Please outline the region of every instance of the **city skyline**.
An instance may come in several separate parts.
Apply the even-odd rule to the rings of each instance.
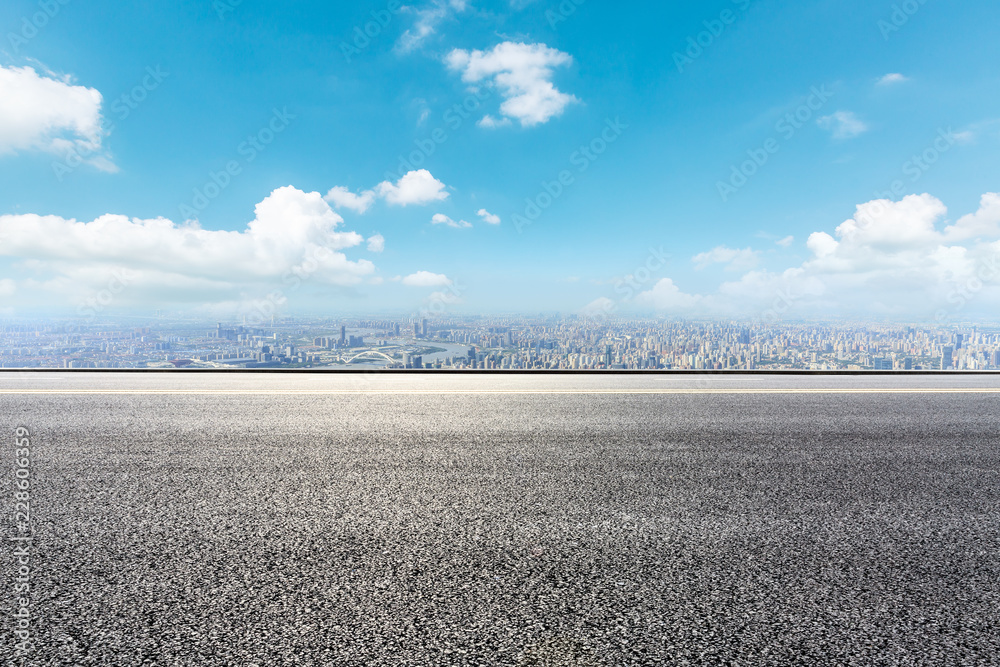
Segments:
[[[667,371],[1000,371],[1000,324],[933,327],[862,323],[698,321],[674,321],[659,319],[511,316],[374,318],[282,319],[255,325],[162,318],[137,324],[107,320],[84,327],[62,322],[0,322],[0,368],[131,368],[367,370],[384,369],[490,371],[502,370]]]

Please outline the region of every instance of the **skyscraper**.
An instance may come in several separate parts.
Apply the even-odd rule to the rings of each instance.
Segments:
[[[942,350],[941,369],[944,370],[953,367],[953,354],[954,350],[952,346],[944,346]]]
[[[340,346],[344,346],[346,342],[346,326],[342,325],[341,327],[340,334],[340,338],[339,342]]]

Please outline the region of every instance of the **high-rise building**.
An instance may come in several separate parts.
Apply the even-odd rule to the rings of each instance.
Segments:
[[[347,340],[346,333],[346,326],[342,325],[340,332],[340,337],[339,342],[340,346],[344,346]]]
[[[427,319],[423,319],[421,323],[421,333],[425,338],[428,334],[428,324]]]
[[[951,368],[954,364],[953,360],[953,356],[954,350],[952,346],[944,346],[942,350],[941,366],[941,370],[945,370]]]
[[[964,338],[963,334],[959,333],[955,335],[955,350],[961,350],[963,345]]]

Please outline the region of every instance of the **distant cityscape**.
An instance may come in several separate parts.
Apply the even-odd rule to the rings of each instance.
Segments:
[[[141,324],[112,321],[81,326],[66,322],[0,322],[0,368],[247,368],[553,370],[1000,370],[1000,325],[959,327],[804,323],[755,323],[629,319],[596,320],[578,316],[538,318],[508,316],[423,319],[285,319],[266,326],[160,319]]]

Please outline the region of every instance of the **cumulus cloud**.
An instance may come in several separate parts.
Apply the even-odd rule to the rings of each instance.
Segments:
[[[402,284],[413,287],[439,287],[452,285],[452,281],[444,274],[436,274],[426,271],[419,271],[402,278]]]
[[[663,278],[650,290],[640,294],[634,299],[637,305],[649,307],[659,310],[680,311],[687,311],[697,306],[701,300],[701,296],[686,294],[669,278]]]
[[[703,269],[714,264],[727,264],[727,270],[745,270],[755,267],[759,260],[759,253],[750,248],[742,249],[734,249],[723,246],[718,246],[710,251],[694,256],[692,260],[698,269]]]
[[[878,84],[884,86],[902,83],[909,81],[909,78],[900,73],[889,73],[879,79]]]
[[[383,252],[385,247],[385,239],[380,233],[367,238],[367,248],[369,252],[379,253]]]
[[[348,209],[364,215],[379,198],[386,200],[389,204],[402,206],[415,205],[424,205],[449,198],[445,184],[438,180],[426,169],[408,172],[395,182],[384,181],[372,189],[356,193],[343,186],[335,186],[324,196],[324,200],[340,209]]]
[[[854,112],[846,111],[838,111],[833,114],[819,118],[817,123],[821,129],[831,132],[834,139],[843,140],[854,138],[863,134],[869,130],[868,125],[859,118]]]
[[[199,301],[238,299],[244,294],[286,287],[296,279],[309,280],[322,285],[355,286],[376,270],[368,260],[350,261],[342,251],[365,241],[358,233],[338,230],[343,221],[316,192],[306,193],[289,186],[277,189],[255,207],[255,218],[241,231],[204,230],[196,223],[177,224],[165,218],[135,219],[109,213],[89,222],[30,214],[0,216],[0,256],[15,257],[21,274],[32,276],[32,284],[71,296],[105,287],[115,274],[125,270],[129,276],[126,298],[136,303]]]
[[[499,216],[490,213],[485,209],[480,209],[476,214],[481,218],[487,223],[493,225],[497,225],[501,224],[501,220]]]
[[[463,81],[473,85],[487,84],[497,87],[504,99],[499,109],[505,118],[518,120],[524,128],[548,122],[552,118],[561,115],[567,106],[579,100],[574,96],[559,91],[552,82],[554,68],[572,65],[573,60],[570,55],[548,47],[544,44],[526,44],[507,41],[498,45],[490,51],[454,49],[445,60],[451,70],[461,72]],[[498,127],[503,121],[488,115],[479,123],[484,127]]]
[[[471,223],[464,220],[456,221],[443,214],[435,214],[432,218],[432,224],[437,225],[444,225],[455,228],[468,228],[472,227]]]
[[[404,8],[404,11],[409,11],[416,14],[416,20],[413,27],[403,32],[396,45],[396,51],[403,54],[407,54],[416,50],[430,37],[435,34],[439,25],[452,14],[464,11],[467,7],[466,0],[434,0],[420,9]]]
[[[341,209],[349,209],[361,214],[365,213],[374,203],[376,198],[376,193],[370,189],[359,194],[352,193],[346,187],[338,186],[331,189],[324,198],[328,202]]]
[[[779,317],[893,317],[927,321],[942,317],[993,313],[1000,304],[1000,193],[984,194],[977,211],[949,223],[945,204],[929,194],[911,195],[899,201],[877,200],[858,205],[852,217],[829,230],[818,230],[809,235],[806,245],[812,255],[802,263],[779,271],[752,270],[706,294],[687,294],[669,278],[635,298],[635,304],[663,311],[730,317],[743,316],[768,319]],[[734,254],[725,251],[706,253],[704,259],[726,259]]]
[[[964,216],[954,224],[945,228],[944,235],[949,241],[960,241],[977,238],[986,238],[991,239],[1000,238],[1000,194],[994,193],[988,193],[981,198],[979,210],[975,213]]]
[[[422,205],[447,199],[449,194],[444,183],[438,180],[426,169],[408,172],[395,183],[385,181],[378,185],[376,189],[377,194],[382,197],[390,204],[403,206],[412,205]]]
[[[62,158],[77,155],[85,162],[105,171],[117,170],[104,151],[101,108],[103,100],[101,93],[96,89],[73,85],[68,78],[55,78],[41,75],[30,67],[0,67],[0,155],[36,150],[56,155]]]

